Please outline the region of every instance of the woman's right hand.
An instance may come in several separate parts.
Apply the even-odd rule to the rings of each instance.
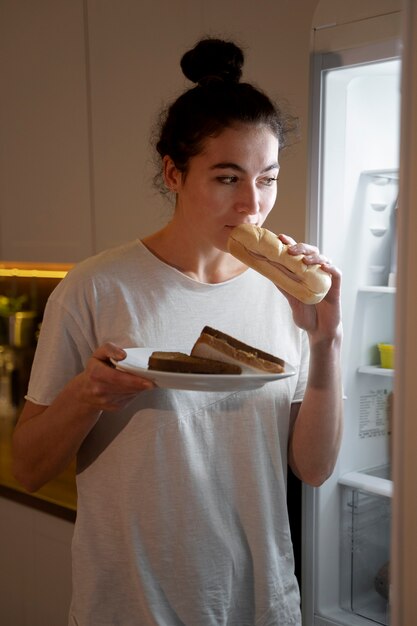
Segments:
[[[152,381],[116,369],[110,360],[121,361],[126,357],[125,351],[112,343],[108,342],[99,347],[91,356],[84,371],[74,378],[73,382],[75,395],[79,401],[99,410],[113,411],[122,409],[134,399],[136,395],[142,391],[148,390],[157,387]]]
[[[72,379],[49,406],[36,404],[27,400],[17,423],[13,437],[13,472],[18,481],[28,490],[34,492],[65,469],[77,453],[84,439],[100,418],[102,410],[111,411],[124,408],[139,392],[156,387],[151,381],[115,369],[109,359],[122,360],[126,356],[124,350],[111,343],[106,343],[97,349],[88,360],[85,370]]]

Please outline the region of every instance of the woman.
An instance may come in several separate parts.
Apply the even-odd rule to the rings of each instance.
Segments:
[[[332,286],[326,298],[316,306],[302,305],[226,252],[230,230],[240,223],[262,224],[275,203],[279,168],[278,155],[285,139],[282,114],[261,91],[239,81],[244,56],[233,43],[207,39],[185,54],[181,62],[185,75],[197,84],[172,103],[163,121],[157,146],[165,185],[177,198],[172,220],[159,232],[103,253],[78,265],[60,284],[48,301],[25,406],[14,434],[15,474],[29,490],[35,490],[62,470],[77,455],[78,512],[73,544],[73,598],[69,624],[80,626],[109,625],[140,626],[283,626],[300,624],[299,594],[294,569],[286,502],[286,463],[303,481],[319,486],[332,472],[339,446],[342,420],[339,358],[342,333],[340,315],[340,273],[315,248],[281,235],[293,254],[306,253],[305,263],[319,263],[332,277]],[[110,359],[123,360],[125,347],[144,346],[188,352],[206,323],[286,360],[297,368],[297,375],[264,386],[257,391],[205,392],[156,389],[148,380],[111,368]]]

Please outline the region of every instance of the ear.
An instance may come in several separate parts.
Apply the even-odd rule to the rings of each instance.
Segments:
[[[182,180],[182,174],[180,170],[176,167],[171,157],[167,155],[163,157],[163,174],[164,182],[167,188],[171,191],[175,193],[179,190]]]

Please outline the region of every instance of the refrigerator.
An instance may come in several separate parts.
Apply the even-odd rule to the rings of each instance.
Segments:
[[[417,378],[403,375],[410,367],[409,347],[416,342],[411,319],[417,319],[410,297],[415,291],[417,273],[412,259],[406,257],[414,248],[411,228],[417,209],[412,170],[415,166],[415,140],[409,124],[415,124],[416,94],[416,2],[410,0],[402,18],[408,33],[406,37],[391,37],[349,48],[346,43],[337,51],[333,41],[331,50],[312,54],[308,220],[308,240],[316,244],[343,272],[342,304],[344,332],[342,358],[345,424],[341,450],[333,475],[319,488],[303,487],[302,558],[302,594],[303,626],[417,626],[416,599],[417,583],[407,551],[416,555],[415,536],[415,488],[403,481],[412,466],[416,469],[417,441],[412,442],[417,416],[415,397]],[[408,599],[399,598],[408,585]],[[408,84],[405,89],[404,66],[405,58]],[[406,615],[406,602],[414,609]]]

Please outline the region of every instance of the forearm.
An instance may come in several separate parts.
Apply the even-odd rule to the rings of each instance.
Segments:
[[[97,421],[101,413],[98,409],[79,400],[74,388],[78,384],[75,378],[57,397],[55,401],[48,407],[37,407],[33,404],[26,405],[13,435],[13,472],[16,477],[28,491],[35,491],[66,468],[75,457],[81,444]]]
[[[309,374],[306,391],[292,430],[289,447],[289,462],[294,472],[304,482],[317,486],[323,483],[332,473],[339,451],[343,429],[342,384],[340,362],[341,336],[337,335],[334,339],[326,339],[311,346]]]

